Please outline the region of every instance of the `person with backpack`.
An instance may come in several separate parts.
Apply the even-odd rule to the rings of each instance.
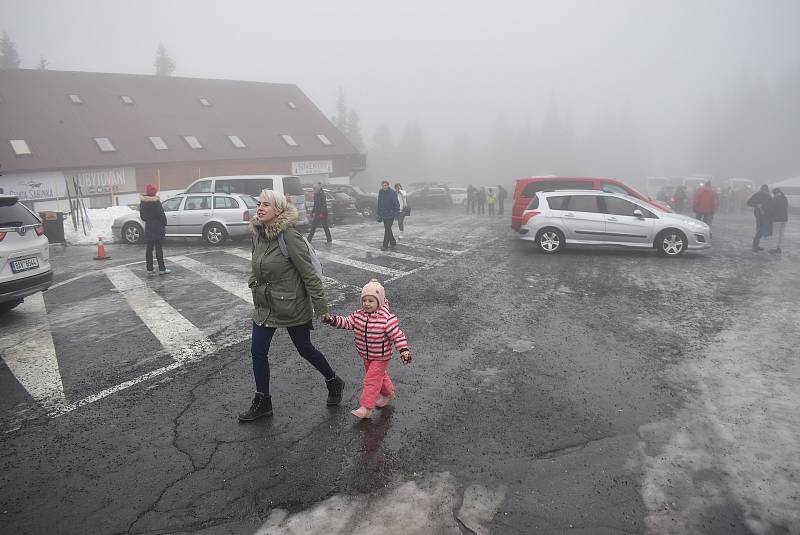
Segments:
[[[163,255],[162,241],[165,236],[165,229],[167,222],[166,216],[160,198],[155,194],[159,191],[153,183],[147,183],[146,188],[146,195],[140,196],[140,217],[145,224],[145,230],[144,237],[146,241],[146,268],[148,276],[155,275],[153,260],[153,252],[155,248],[159,276],[171,273],[170,269],[166,268]]]
[[[324,377],[328,393],[327,406],[337,406],[341,401],[345,381],[337,376],[325,357],[312,343],[310,337],[313,317],[326,315],[329,310],[313,250],[294,225],[298,219],[297,207],[289,203],[282,193],[264,189],[259,197],[255,216],[250,222],[253,238],[251,269],[248,285],[251,289],[254,305],[252,320],[251,352],[256,391],[250,409],[238,415],[239,422],[250,422],[259,418],[272,416],[273,410],[270,392],[270,370],[268,357],[271,342],[277,328],[286,328],[298,353]]]
[[[311,224],[307,240],[311,242],[315,233],[317,226],[322,226],[326,236],[326,245],[332,244],[332,239],[328,221],[328,208],[325,191],[324,191],[321,183],[317,183],[314,187],[314,194],[313,207],[311,215]]]

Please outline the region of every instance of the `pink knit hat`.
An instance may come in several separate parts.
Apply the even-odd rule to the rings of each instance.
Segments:
[[[384,287],[380,284],[378,280],[373,278],[362,288],[361,297],[368,296],[372,296],[376,298],[379,306],[383,305],[385,298],[385,291]]]
[[[150,183],[149,182],[146,186],[146,194],[149,196],[155,196],[157,192],[157,188],[154,184]]]

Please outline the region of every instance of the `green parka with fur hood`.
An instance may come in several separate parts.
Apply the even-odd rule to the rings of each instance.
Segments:
[[[250,225],[256,236],[252,256],[252,271],[248,283],[252,291],[254,306],[253,321],[260,325],[270,327],[289,327],[307,324],[312,320],[314,314],[321,316],[329,311],[322,283],[311,262],[307,246],[301,235],[294,227],[298,219],[297,209],[291,204],[268,225],[264,226],[257,218],[251,219]],[[284,256],[279,247],[277,237],[282,231],[289,256]]]

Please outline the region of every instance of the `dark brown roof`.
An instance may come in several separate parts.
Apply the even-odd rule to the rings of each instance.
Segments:
[[[263,158],[322,159],[340,155],[357,154],[357,150],[296,85],[240,81],[119,74],[33,70],[0,70],[0,163],[3,171],[39,170],[221,160],[259,159]],[[25,139],[32,155],[15,155],[10,139]],[[109,137],[117,151],[108,153],[100,152],[94,137]],[[196,136],[204,148],[192,151],[183,139],[185,135]],[[161,136],[170,149],[156,151],[148,136]],[[234,148],[227,135],[237,135],[246,144],[246,148]],[[300,146],[290,148],[279,134],[290,134]],[[315,135],[324,134],[333,144],[326,147]],[[83,104],[72,104],[70,94],[78,95]],[[134,104],[124,104],[121,95],[132,97]],[[207,99],[211,106],[201,105],[200,98]]]

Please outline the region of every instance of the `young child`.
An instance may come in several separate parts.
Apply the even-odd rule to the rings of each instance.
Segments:
[[[353,330],[356,348],[364,363],[365,374],[359,408],[350,412],[355,416],[362,419],[371,417],[374,407],[385,407],[394,396],[395,391],[394,386],[387,372],[388,365],[393,353],[392,343],[399,351],[403,364],[411,363],[411,354],[405,334],[400,328],[398,318],[390,311],[384,288],[376,279],[371,279],[363,288],[361,294],[361,308],[346,316],[325,314],[322,321],[337,328]]]

